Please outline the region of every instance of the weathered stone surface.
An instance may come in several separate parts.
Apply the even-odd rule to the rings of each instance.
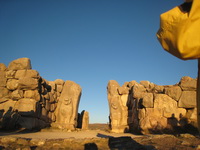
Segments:
[[[179,107],[182,108],[195,108],[196,106],[196,91],[183,91],[179,101],[178,104]]]
[[[142,105],[146,108],[153,108],[154,107],[153,94],[151,93],[146,93],[143,98],[142,101]]]
[[[19,89],[24,90],[34,90],[38,88],[38,79],[36,79],[28,77],[23,77],[25,78],[19,78]]]
[[[165,89],[165,94],[166,94],[172,98],[177,101],[179,100],[182,93],[182,91],[180,87],[178,86],[171,86],[166,88]]]
[[[82,111],[81,115],[82,117],[82,128],[83,130],[87,130],[89,126],[89,112],[85,111]]]
[[[181,113],[184,117],[186,113],[186,110],[184,109],[178,109],[177,104],[177,102],[168,96],[164,94],[158,94],[155,96],[154,103],[154,108],[158,110],[161,113],[159,114],[163,114],[164,117],[169,118],[173,116],[177,118],[179,118],[179,117]]]
[[[0,87],[5,87],[6,85],[7,78],[6,77],[6,72],[5,71],[1,71],[0,69]]]
[[[8,70],[21,70],[26,69],[24,70],[29,69],[31,69],[31,63],[29,58],[21,58],[17,59],[11,62],[8,66]]]
[[[28,98],[33,99],[36,101],[40,101],[41,97],[38,91],[39,90],[26,90],[24,93],[24,98]]]
[[[127,94],[129,93],[129,88],[127,87],[120,87],[119,86],[118,91],[120,95]]]
[[[60,85],[64,85],[64,80],[60,79],[56,79],[54,82],[56,83],[54,84]]]
[[[16,90],[18,88],[19,84],[19,80],[13,79],[9,79],[7,82],[7,86],[6,86],[8,90]]]
[[[197,83],[197,79],[194,79],[190,77],[186,76],[184,77],[182,77],[181,80],[179,84],[181,88],[185,91],[187,90],[188,91],[192,90],[196,90]]]
[[[81,88],[79,85],[72,81],[66,81],[65,83],[60,97],[58,103],[56,110],[56,122],[51,126],[63,129],[67,129],[72,130],[77,126],[77,121],[78,107],[80,99],[82,89]]]
[[[5,71],[7,68],[5,64],[1,63],[0,64],[0,71]]]
[[[21,90],[16,90],[12,92],[11,95],[11,99],[14,100],[18,100],[22,98],[23,98],[23,91]]]
[[[120,86],[119,85],[115,80],[110,80],[108,83],[107,89],[108,97],[109,107],[110,109],[111,131],[116,133],[120,133],[127,132],[128,128],[128,108],[126,107],[126,103],[128,95],[126,94],[125,94],[124,98],[122,94],[120,97],[118,90]]]
[[[156,85],[155,85],[154,89],[156,93],[163,93],[164,91],[164,86]]]
[[[145,93],[147,92],[145,87],[142,85],[137,83],[133,86],[132,90],[133,98],[139,99],[144,97]]]
[[[9,90],[7,88],[1,87],[0,88],[0,98],[3,97],[9,97]]]
[[[15,109],[16,110],[22,115],[25,116],[33,116],[37,115],[35,114],[36,112],[37,106],[36,102],[37,103],[34,99],[24,98],[22,99],[21,99],[16,102]]]
[[[39,73],[35,70],[17,70],[15,74],[15,78],[17,78],[17,79],[26,77],[30,78],[34,78],[38,79],[39,77]]]
[[[57,92],[60,92],[61,93],[63,89],[63,85],[58,85],[56,86],[57,88]]]
[[[9,70],[7,71],[6,72],[6,78],[10,79],[14,79],[15,77],[15,73],[17,72],[13,70]]]
[[[154,90],[152,89],[156,86],[154,84],[148,81],[140,81],[140,84],[144,86],[145,87],[147,91],[149,91]]]

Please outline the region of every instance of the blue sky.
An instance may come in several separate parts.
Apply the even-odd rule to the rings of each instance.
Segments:
[[[169,54],[162,49],[156,37],[156,33],[159,27],[159,15],[164,12],[182,3],[182,0],[168,0],[164,1],[156,0],[142,0],[138,1],[130,0],[0,0],[0,63],[9,64],[9,62],[18,58],[27,57],[31,59],[33,69],[38,71],[42,77],[50,81],[57,79],[70,80],[74,81],[82,86],[82,95],[79,107],[79,113],[83,110],[89,111],[91,123],[107,123],[109,112],[106,87],[109,80],[117,80],[121,86],[124,82],[135,80],[139,82],[143,80],[147,80],[159,85],[172,85],[178,83],[181,77],[188,76],[195,78],[197,77],[197,60],[182,61]]]

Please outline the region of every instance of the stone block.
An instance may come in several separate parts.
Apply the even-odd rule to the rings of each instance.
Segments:
[[[24,98],[36,99],[34,100],[39,101],[40,101],[41,97],[38,91],[39,90],[26,90],[24,93]]]
[[[19,80],[15,79],[10,79],[7,81],[7,85],[6,86],[8,90],[16,90],[19,86]]]
[[[137,83],[133,86],[132,91],[133,98],[138,99],[139,99],[143,98],[147,91],[146,92],[146,88],[142,85]]]
[[[127,94],[125,95],[129,94],[129,88],[127,87],[118,87],[118,91],[120,95]]]
[[[195,108],[196,106],[196,91],[183,91],[179,101],[178,102],[178,107],[183,108]]]
[[[166,87],[165,90],[165,94],[166,94],[172,98],[177,101],[179,100],[182,93],[182,91],[180,87],[178,86],[168,86],[170,87]]]
[[[19,78],[19,89],[24,90],[33,90],[38,89],[38,79],[37,79],[26,77],[22,78]]]
[[[3,97],[9,97],[9,90],[7,88],[1,87],[0,88],[0,98]]]
[[[60,85],[64,85],[64,80],[60,79],[56,79],[54,82],[56,83],[54,84]]]
[[[14,100],[18,100],[22,98],[23,98],[23,91],[21,90],[16,90],[12,92],[11,95],[11,99]]]
[[[7,71],[6,72],[6,78],[10,79],[14,79],[15,77],[15,73],[17,72],[13,70],[9,70]]]
[[[196,90],[197,86],[197,79],[194,79],[190,77],[186,76],[184,77],[182,77],[180,83],[179,84],[181,88],[185,91],[192,91]]]
[[[147,108],[153,108],[154,107],[153,94],[154,93],[145,93],[145,94],[142,100],[142,105]]]
[[[40,77],[38,72],[35,70],[17,70],[15,75],[15,79],[16,77],[17,79],[26,77],[39,79],[39,77]]]
[[[18,70],[31,69],[31,63],[29,58],[21,58],[14,60],[11,62],[10,63],[8,66],[8,70]]]
[[[36,112],[37,114],[37,106],[38,104],[34,99],[24,98],[22,99],[21,99],[17,101],[14,109],[19,112],[22,116],[26,116],[33,117],[37,115]]]

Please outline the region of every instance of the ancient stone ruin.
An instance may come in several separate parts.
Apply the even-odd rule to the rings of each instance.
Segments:
[[[186,132],[190,130],[195,130],[197,126],[196,109],[196,84],[197,80],[189,77],[183,77],[180,82],[174,85],[169,85],[163,86],[157,85],[148,81],[141,81],[139,84],[135,81],[126,82],[121,86],[114,80],[110,80],[107,87],[108,98],[110,111],[110,123],[111,131],[116,133],[131,132],[138,132],[146,134],[149,133],[169,133],[182,132],[180,131]]]
[[[7,67],[1,63],[0,66],[0,129],[16,129],[20,128],[31,129],[40,129],[50,127],[69,130],[73,130],[77,127],[78,121],[78,108],[82,90],[79,85],[72,81],[64,81],[60,79],[53,81],[48,81],[41,77],[37,71],[32,69],[30,59],[26,58],[21,58],[11,62]]]

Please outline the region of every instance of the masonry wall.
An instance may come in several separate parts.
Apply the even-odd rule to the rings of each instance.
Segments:
[[[126,125],[126,129],[121,130],[121,131],[113,129],[112,125],[116,120],[120,120],[122,117],[111,118],[110,122],[111,126],[111,131],[116,132],[126,132],[124,131],[133,132],[138,132],[146,134],[149,133],[165,133],[186,132],[190,131],[195,130],[197,126],[196,109],[196,85],[197,80],[189,77],[183,77],[177,84],[173,85],[169,85],[163,86],[157,85],[148,81],[142,81],[138,83],[134,81],[127,82],[122,86],[117,85],[115,89],[115,96],[109,94],[111,90],[109,87],[114,85],[113,82],[115,81],[111,81],[108,83],[108,101],[121,101],[119,107],[124,107],[123,111],[127,111],[127,115],[123,117],[127,118],[127,121],[125,118],[124,128]],[[113,114],[113,109],[110,105],[110,116],[117,116]],[[119,108],[116,108],[114,113],[118,111],[118,114],[122,113]],[[118,127],[114,128],[120,128],[120,123],[118,123]],[[118,97],[117,99],[113,97]]]
[[[73,81],[64,81],[60,79],[53,81],[48,81],[41,77],[37,71],[32,69],[30,59],[26,58],[21,58],[11,62],[7,67],[1,63],[0,66],[0,129],[15,129],[19,128],[32,129],[39,129],[49,127],[51,127],[53,123],[55,128],[69,129],[72,130],[77,127],[78,110],[79,102],[81,94],[81,87]],[[62,108],[72,108],[71,113],[62,114],[56,112],[58,112],[57,108],[62,110]],[[64,97],[60,98],[62,94]],[[73,91],[74,88],[77,91]],[[66,89],[63,88],[66,87]]]

